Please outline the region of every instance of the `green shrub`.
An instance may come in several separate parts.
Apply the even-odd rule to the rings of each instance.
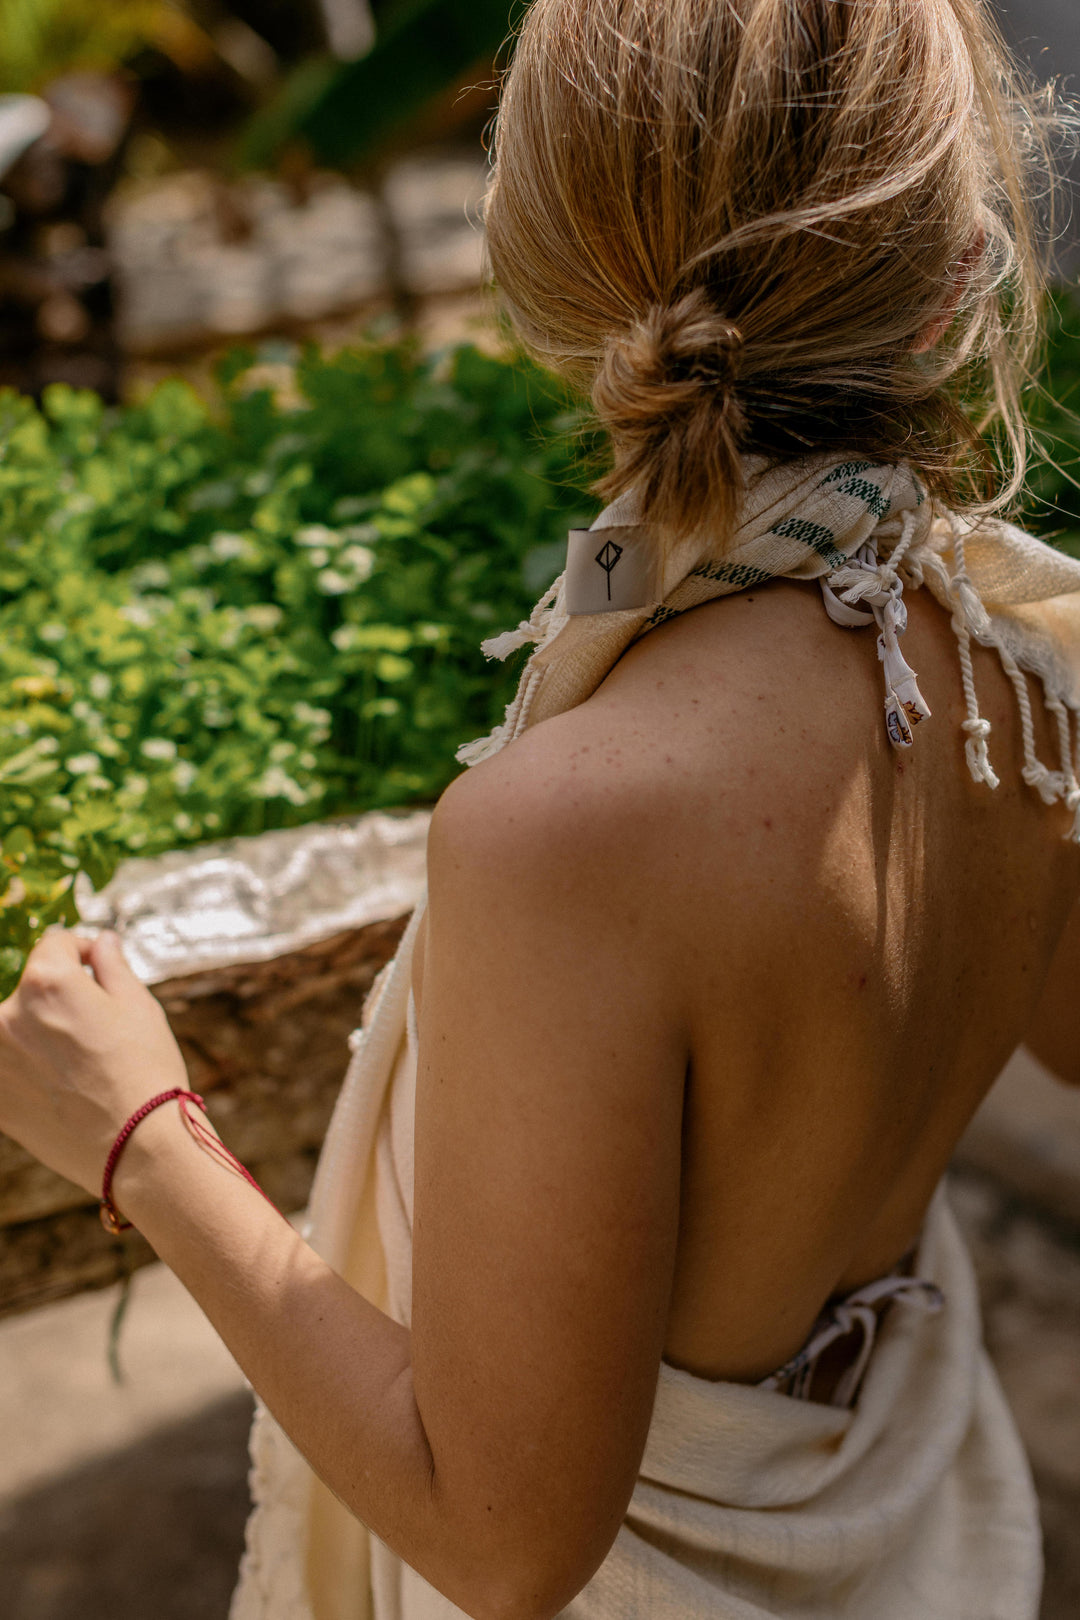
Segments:
[[[293,365],[237,354],[223,368],[221,402],[215,411],[182,382],[164,383],[144,404],[107,412],[94,395],[53,388],[40,409],[15,393],[0,394],[0,849],[8,883],[0,908],[0,995],[12,988],[27,950],[48,922],[74,919],[73,874],[81,868],[98,887],[125,857],[377,807],[434,799],[456,771],[455,748],[499,719],[515,675],[479,654],[481,637],[516,623],[559,570],[566,529],[595,507],[578,492],[582,468],[573,401],[538,370],[489,358],[470,347],[426,360],[407,347],[373,345],[328,359],[311,350]]]
[[[1029,480],[1028,520],[1032,527],[1075,556],[1080,556],[1080,359],[1080,298],[1060,293],[1051,309],[1047,369],[1041,385],[1030,393],[1029,413],[1045,456],[1034,468]]]

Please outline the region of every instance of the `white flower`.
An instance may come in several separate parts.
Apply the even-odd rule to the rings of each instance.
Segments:
[[[313,524],[302,527],[295,531],[293,539],[297,545],[307,548],[313,547],[334,546],[338,541],[338,536],[335,531],[322,524]]]
[[[171,774],[173,781],[180,792],[186,792],[198,776],[197,768],[189,761],[184,759],[179,759],[172,769]]]
[[[203,720],[205,725],[211,728],[222,729],[230,725],[235,717],[233,711],[226,706],[209,701],[203,708]]]
[[[136,628],[149,628],[154,622],[156,615],[146,599],[138,599],[119,607],[119,614]]]
[[[99,672],[92,675],[88,684],[91,695],[95,700],[102,701],[110,696],[112,689],[112,680],[107,674]]]
[[[174,760],[177,755],[177,745],[173,740],[162,738],[147,738],[140,744],[140,751],[145,757],[156,760]]]
[[[32,746],[37,753],[44,755],[57,753],[60,747],[59,740],[52,735],[39,738]]]
[[[330,558],[330,552],[324,548],[318,548],[309,553],[309,561],[314,568],[322,568],[326,566]]]
[[[257,629],[264,631],[274,630],[281,622],[284,617],[283,609],[275,604],[267,603],[250,605],[245,611],[245,616],[248,623]]]
[[[64,762],[68,771],[73,775],[87,775],[98,770],[101,764],[101,760],[98,754],[91,752],[69,756]]]
[[[55,644],[63,640],[67,633],[65,625],[52,621],[39,627],[38,634],[39,638],[46,643]]]
[[[109,779],[99,773],[95,773],[85,778],[86,785],[93,790],[101,792],[107,791],[112,788],[112,784]]]
[[[139,589],[146,587],[164,589],[170,584],[170,576],[168,568],[159,560],[150,560],[138,566],[132,570],[132,583]]]
[[[279,764],[292,756],[296,751],[296,746],[292,742],[281,740],[273,744],[270,750],[269,756],[272,762]]]
[[[175,830],[182,832],[190,831],[194,824],[191,816],[185,812],[181,811],[176,814],[172,819],[172,824]]]
[[[211,553],[218,561],[227,561],[242,557],[247,557],[252,554],[253,548],[249,539],[238,533],[220,532],[211,537],[209,544]]]
[[[330,711],[323,708],[318,708],[302,700],[294,704],[292,711],[293,717],[301,723],[312,724],[316,725],[329,723],[331,718]]]
[[[317,575],[317,587],[323,594],[332,595],[341,595],[347,592],[351,587],[350,582],[338,571],[331,569],[325,569]]]
[[[141,773],[128,773],[124,779],[121,791],[125,796],[137,799],[143,797],[149,789],[149,779]]]
[[[308,795],[301,786],[282,769],[280,765],[274,765],[268,769],[254,786],[253,791],[256,796],[264,798],[284,797],[295,805],[302,805],[308,801]]]
[[[353,571],[357,580],[361,582],[367,580],[371,575],[375,562],[375,555],[370,547],[354,544],[345,548],[341,555],[341,562],[349,566]]]
[[[358,627],[352,624],[344,624],[332,632],[330,638],[336,649],[341,652],[350,651],[357,643],[359,639]]]

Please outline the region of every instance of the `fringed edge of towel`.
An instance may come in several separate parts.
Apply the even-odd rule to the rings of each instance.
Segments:
[[[966,717],[961,724],[967,766],[973,781],[994,790],[1001,784],[990,760],[991,723],[980,712],[971,652],[971,640],[995,650],[1013,687],[1021,724],[1023,755],[1022,778],[1048,806],[1061,802],[1074,818],[1067,837],[1080,844],[1080,709],[1055,687],[1053,674],[1034,659],[1016,658],[1003,641],[968,574],[965,557],[966,520],[952,513],[942,514],[950,529],[954,565],[951,574],[940,554],[925,538],[919,541],[915,514],[907,513],[897,546],[884,561],[859,553],[820,580],[827,609],[836,622],[853,627],[876,620],[880,629],[879,654],[884,667],[886,728],[895,747],[911,747],[911,726],[931,715],[914,674],[899,652],[899,639],[906,626],[901,568],[916,588],[932,575],[939,599],[951,609],[951,624],[957,641]],[[535,652],[524,668],[515,696],[507,707],[504,721],[484,736],[459,747],[457,761],[470,768],[493,756],[528,727],[531,707],[544,673],[535,666]],[[564,580],[560,575],[516,629],[489,638],[480,645],[489,658],[503,660],[520,647],[545,644],[554,623],[558,596]],[[1044,705],[1056,723],[1060,766],[1052,770],[1037,757],[1031,700],[1024,671],[1041,681]]]
[[[467,767],[475,766],[497,753],[527,727],[530,708],[541,677],[531,657],[523,671],[514,697],[506,708],[504,720],[486,735],[462,745],[456,752],[457,761]],[[481,649],[489,659],[503,661],[519,648],[529,644],[542,645],[547,638],[555,617],[557,600],[565,578],[561,574],[538,601],[528,619],[521,621],[516,629],[489,638],[481,643]]]
[[[942,596],[952,607],[952,627],[957,639],[966,716],[962,723],[968,769],[974,781],[995,790],[1001,782],[988,757],[992,724],[980,713],[971,653],[971,640],[996,651],[1015,694],[1021,725],[1023,757],[1021,776],[1047,806],[1061,802],[1074,818],[1067,837],[1080,844],[1080,781],[1078,777],[1078,753],[1080,749],[1080,713],[1055,686],[1053,675],[1033,657],[1017,659],[1003,641],[967,572],[965,554],[966,527],[963,518],[949,514],[954,566],[951,575],[939,554],[926,550],[908,559],[914,582],[920,584],[925,573],[934,574]],[[1025,671],[1041,682],[1045,707],[1056,723],[1060,768],[1054,771],[1037,758],[1032,707]]]

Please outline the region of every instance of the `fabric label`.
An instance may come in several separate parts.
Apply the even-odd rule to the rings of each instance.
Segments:
[[[657,539],[651,530],[642,526],[620,527],[615,526],[584,530],[571,530],[569,534],[565,583],[566,612],[573,616],[649,608],[658,601],[660,586],[660,559]]]

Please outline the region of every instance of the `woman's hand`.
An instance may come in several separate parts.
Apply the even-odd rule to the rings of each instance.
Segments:
[[[117,935],[105,931],[90,942],[60,928],[49,930],[31,952],[17,989],[0,1006],[0,1131],[12,1137],[46,1165],[91,1192],[99,1193],[106,1158],[115,1136],[130,1114],[153,1094],[188,1083],[184,1062],[160,1004],[131,971]]]

